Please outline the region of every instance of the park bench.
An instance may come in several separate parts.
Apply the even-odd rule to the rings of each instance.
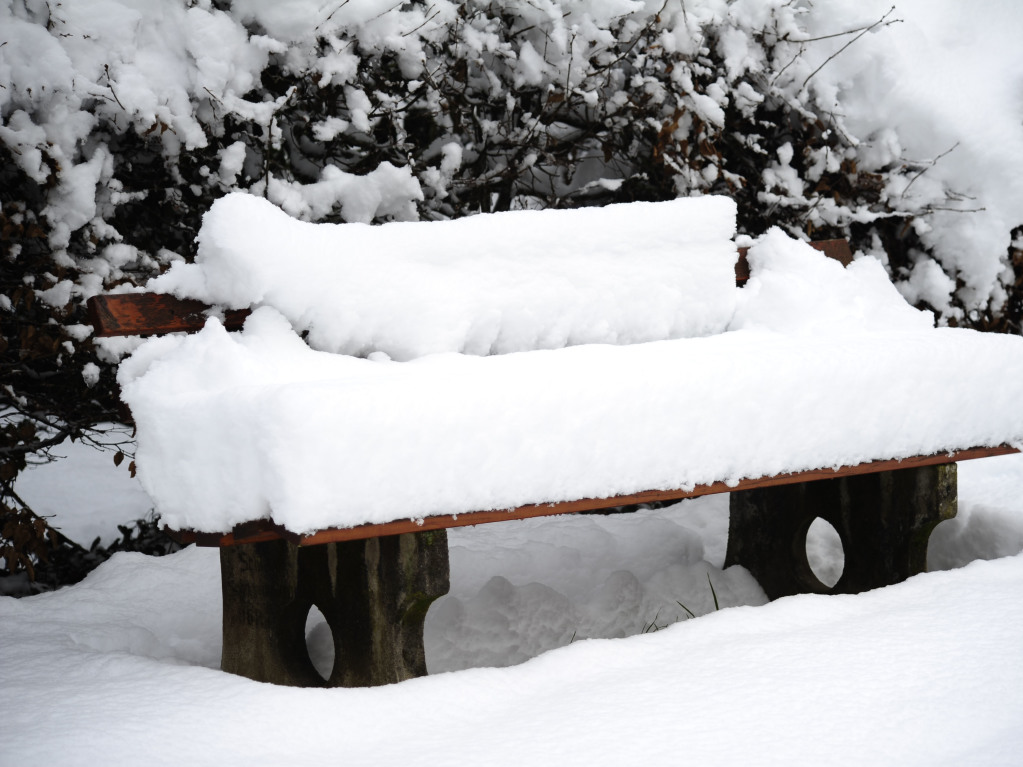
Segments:
[[[945,446],[939,452],[737,478],[731,476],[683,487],[650,489],[613,495],[433,514],[297,532],[272,519],[247,520],[218,531],[174,530],[181,542],[220,547],[223,596],[223,670],[261,681],[302,686],[362,686],[388,683],[426,674],[422,626],[430,604],[449,589],[446,529],[459,526],[667,502],[724,492],[731,493],[726,565],[746,566],[771,599],[798,593],[853,593],[896,583],[925,570],[928,537],[937,524],[956,515],[956,461],[1017,452],[1006,440],[995,443]],[[213,314],[229,332],[243,328],[250,309],[223,310],[196,300],[149,292],[100,295],[88,301],[96,337],[149,336],[200,331]],[[830,589],[817,579],[807,562],[805,539],[810,524],[819,517],[831,523],[841,536],[846,563],[840,580]],[[309,662],[304,631],[307,612],[316,605],[332,629],[337,659],[330,677],[324,681]],[[853,260],[846,240],[813,243],[813,247],[846,266]],[[734,268],[736,287],[751,277],[744,247]]]

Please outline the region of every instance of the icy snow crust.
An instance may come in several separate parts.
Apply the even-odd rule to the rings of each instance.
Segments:
[[[197,335],[151,339],[120,367],[123,394],[138,422],[138,474],[169,526],[216,532],[248,520],[268,518],[298,533],[322,528],[672,488],[1007,442],[1023,445],[1023,338],[932,327],[931,315],[909,308],[873,258],[862,258],[846,269],[776,230],[757,240],[750,252],[752,280],[738,291],[728,263],[730,321],[719,335],[626,345],[594,344],[486,357],[446,352],[397,363],[381,355],[359,358],[311,350],[279,309],[265,305],[253,312],[241,334],[228,334],[215,318]],[[207,279],[200,298],[228,295],[236,272],[194,271]],[[312,280],[310,298],[324,298],[322,281]],[[206,247],[228,228],[204,232]],[[358,230],[360,237],[391,230],[391,226]],[[382,281],[383,300],[393,283]]]
[[[520,211],[434,223],[404,222],[383,226],[314,224],[298,221],[264,199],[237,193],[218,200],[203,219],[196,265],[178,264],[166,275],[150,283],[149,288],[236,309],[262,305],[274,306],[319,350],[363,356],[380,351],[399,361],[445,351],[482,355],[593,343],[627,343],[719,333],[725,329],[734,311],[735,205],[729,198],[711,197],[561,211]]]

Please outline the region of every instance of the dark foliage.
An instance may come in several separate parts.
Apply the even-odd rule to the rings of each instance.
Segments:
[[[181,550],[181,545],[168,535],[160,523],[159,515],[152,513],[128,525],[117,525],[120,536],[107,546],[103,546],[99,537],[87,548],[65,537],[26,507],[15,510],[5,507],[5,523],[0,535],[0,552],[10,561],[16,562],[16,566],[0,570],[0,594],[20,597],[52,590],[81,581],[90,572],[117,552],[136,552],[152,556],[162,556]]]

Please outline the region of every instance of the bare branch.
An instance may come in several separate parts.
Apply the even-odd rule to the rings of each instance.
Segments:
[[[816,69],[806,77],[801,87],[805,88],[810,79],[814,76],[830,62],[857,41],[864,35],[882,25],[886,26],[896,23],[901,23],[901,19],[887,21],[887,19],[895,10],[894,4],[884,16],[873,24],[863,29],[851,40],[830,56]]]

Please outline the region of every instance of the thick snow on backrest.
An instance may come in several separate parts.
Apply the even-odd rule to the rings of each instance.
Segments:
[[[237,192],[217,201],[203,219],[196,264],[178,264],[148,288],[231,308],[271,306],[281,312],[315,349],[361,356],[380,351],[399,361],[445,351],[484,355],[594,343],[624,344],[724,332],[734,312],[735,203],[725,197],[705,197],[570,210],[517,211],[438,222],[398,222],[377,226],[361,224],[312,224],[295,220],[265,200]]]

